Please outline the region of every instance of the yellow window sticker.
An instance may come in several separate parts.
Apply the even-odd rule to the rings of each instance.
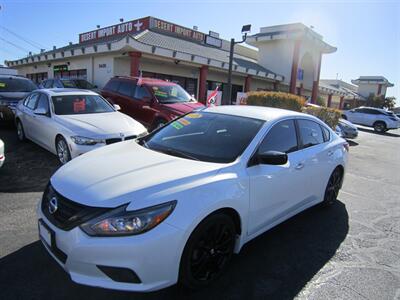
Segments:
[[[0,82],[0,88],[5,88],[6,86],[6,84],[2,82]]]
[[[201,118],[202,116],[202,114],[198,113],[191,113],[187,115],[188,118],[197,119],[197,118]]]

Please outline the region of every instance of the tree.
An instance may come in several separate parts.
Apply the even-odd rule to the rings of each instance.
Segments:
[[[371,94],[368,98],[366,104],[368,106],[373,107],[386,109],[391,110],[395,107],[396,103],[396,98],[394,97],[385,97],[381,95],[379,96],[373,95],[375,94]]]

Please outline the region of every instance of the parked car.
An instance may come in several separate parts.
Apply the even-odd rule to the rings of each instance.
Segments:
[[[15,108],[18,102],[22,99],[28,94],[38,88],[31,80],[21,76],[13,75],[0,75],[0,121],[7,122],[14,122],[14,114]]]
[[[76,159],[62,167],[52,176],[37,210],[40,236],[45,247],[52,256],[70,275],[73,281],[81,284],[121,290],[142,291],[156,290],[179,282],[188,287],[197,288],[206,285],[222,273],[234,253],[238,253],[244,244],[271,228],[302,211],[319,203],[327,206],[335,202],[342,184],[346,168],[349,145],[320,120],[310,115],[279,109],[250,106],[218,106],[185,115],[140,139],[116,144],[94,151]]]
[[[107,83],[102,91],[102,95],[111,102],[121,106],[121,111],[131,116],[152,130],[161,126],[181,115],[204,106],[191,97],[182,87],[175,83],[158,79],[127,77],[114,77]]]
[[[98,94],[91,91],[68,89],[45,89],[35,91],[18,104],[16,111],[16,124],[18,137],[22,142],[26,137],[49,151],[57,155],[60,162],[64,164],[71,159],[96,148],[113,143],[136,138],[147,133],[143,125],[128,116],[117,111],[118,107],[114,107]]]
[[[73,79],[59,78],[56,78],[52,79],[43,80],[39,86],[41,88],[48,88],[46,89],[55,88],[67,88],[84,89],[91,90],[97,92],[99,92],[97,86],[90,83],[86,80],[82,79]]]
[[[5,159],[5,152],[4,143],[0,138],[0,169],[4,163]]]
[[[364,126],[373,127],[376,132],[381,133],[385,132],[391,129],[396,129],[400,127],[400,119],[391,112],[382,109],[370,107],[360,107],[343,112],[342,118],[351,122],[355,124],[364,125]]]
[[[344,119],[339,119],[338,125],[337,126],[336,133],[338,133],[340,137],[347,139],[353,139],[357,137],[358,135],[358,130],[356,126],[350,122]]]

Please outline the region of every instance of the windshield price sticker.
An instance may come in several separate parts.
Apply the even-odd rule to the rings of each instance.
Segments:
[[[164,97],[164,98],[168,97],[168,93],[158,90],[154,92],[155,96]]]
[[[187,115],[188,118],[197,119],[197,118],[201,118],[202,116],[202,114],[198,113],[191,113]]]
[[[86,110],[85,105],[85,101],[84,99],[80,100],[78,99],[73,102],[73,109],[75,113],[78,113]]]
[[[176,121],[171,124],[174,128],[178,130],[184,127],[183,125]]]
[[[177,121],[179,122],[183,125],[186,126],[192,123],[189,123],[191,122],[185,119],[182,118]]]
[[[2,82],[0,82],[0,88],[2,88],[6,87],[6,84]]]

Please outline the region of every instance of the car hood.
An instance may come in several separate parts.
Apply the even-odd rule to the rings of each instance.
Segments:
[[[144,126],[130,117],[119,112],[111,112],[107,113],[100,113],[76,115],[59,115],[55,118],[58,123],[66,127],[76,134],[87,137],[100,138],[109,136],[111,134],[117,134],[121,133],[134,135],[138,135],[146,130]]]
[[[165,193],[169,195],[187,188],[196,184],[201,184],[215,176],[222,165],[220,164],[196,161],[168,155],[145,148],[131,140],[100,148],[74,159],[59,169],[51,178],[51,182],[56,191],[71,200],[85,205],[101,207],[115,207],[139,199],[143,201],[154,199]]]
[[[204,107],[204,105],[198,102],[184,102],[180,103],[162,104],[161,105],[173,113],[178,114],[183,114],[188,113],[196,109],[198,109]]]

